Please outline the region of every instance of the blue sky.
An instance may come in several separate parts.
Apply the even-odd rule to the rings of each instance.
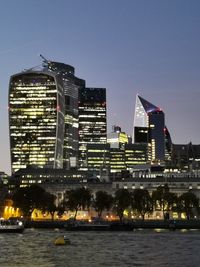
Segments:
[[[78,77],[85,79],[88,87],[107,87],[108,127],[109,132],[113,124],[119,124],[126,133],[131,134],[132,132],[135,97],[137,93],[152,103],[161,107],[166,114],[166,124],[170,132],[174,143],[187,143],[191,141],[195,144],[200,144],[200,125],[199,121],[200,105],[200,1],[196,0],[150,0],[60,0],[56,1],[42,0],[1,0],[0,19],[0,134],[0,170],[10,174],[10,163],[8,129],[8,88],[10,76],[27,68],[41,64],[39,54],[43,54],[47,59],[63,62],[74,66]]]

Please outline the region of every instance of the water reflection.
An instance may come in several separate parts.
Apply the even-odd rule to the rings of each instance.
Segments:
[[[0,237],[0,267],[18,267],[16,266],[37,267],[68,267],[109,266],[113,267],[136,266],[160,266],[158,267],[166,266],[185,267],[200,266],[200,257],[198,256],[200,243],[200,231],[186,230],[185,229],[173,231],[157,229],[151,230],[138,230],[131,232],[69,232],[54,230],[40,230],[28,229],[22,234],[1,234]],[[55,246],[54,243],[55,238],[61,235],[67,235],[72,244],[65,246]]]

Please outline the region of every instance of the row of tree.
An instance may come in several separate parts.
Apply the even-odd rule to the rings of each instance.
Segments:
[[[89,189],[83,187],[66,191],[64,195],[64,200],[57,207],[55,204],[56,197],[37,185],[33,185],[29,187],[25,187],[19,188],[13,193],[12,198],[15,207],[19,207],[22,211],[25,217],[30,218],[31,215],[34,209],[39,209],[44,212],[49,212],[53,220],[56,210],[61,216],[64,211],[74,211],[74,219],[76,219],[79,210],[88,210],[92,207],[97,213],[100,219],[104,210],[116,212],[115,213],[122,222],[123,220],[125,210],[131,210],[133,211],[144,219],[146,214],[150,214],[156,210],[161,210],[163,213],[163,217],[171,211],[179,213],[184,212],[189,220],[195,214],[199,212],[199,199],[191,192],[187,192],[178,197],[175,193],[171,193],[167,184],[163,186],[160,186],[150,195],[147,189],[136,189],[131,192],[126,189],[118,189],[113,196],[103,191],[97,191],[94,197]]]

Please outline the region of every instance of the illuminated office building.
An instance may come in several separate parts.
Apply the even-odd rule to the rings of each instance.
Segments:
[[[10,137],[11,159],[11,164],[12,172],[29,167],[40,168],[63,168],[63,152],[64,130],[64,99],[63,82],[61,78],[53,72],[45,71],[34,71],[30,70],[11,76],[9,88],[9,121]]]
[[[135,143],[133,144],[125,144],[125,162],[127,170],[129,170],[140,169],[141,167],[146,165],[148,161],[148,144],[146,143]]]
[[[113,126],[113,131],[107,135],[107,141],[110,145],[111,148],[117,148],[124,147],[125,144],[129,142],[129,138],[127,134],[124,132],[122,132],[120,127],[118,126]]]
[[[87,147],[87,166],[88,170],[98,174],[99,175],[103,172],[107,171],[108,172],[114,173],[119,172],[126,169],[125,160],[125,155],[124,148],[111,148],[110,144],[106,143],[108,144],[88,144]]]
[[[163,111],[158,107],[152,104],[138,95],[137,94],[136,100],[134,120],[133,135],[133,143],[147,143],[149,148],[149,152],[152,163],[163,163],[166,159],[170,161],[171,149],[172,144],[170,135],[165,125],[165,116]]]
[[[160,161],[164,161],[165,159],[165,137],[164,133],[165,123],[164,113],[160,110],[155,110],[148,114],[149,122],[149,141],[151,145],[151,156],[152,162]]]
[[[44,131],[49,132],[48,128],[53,129],[53,124],[54,126],[55,133],[48,134],[44,133],[47,139],[57,138],[56,145],[56,152],[59,147],[59,155],[60,159],[58,164],[57,155],[51,156],[50,158],[51,164],[56,157],[56,163],[52,166],[67,169],[74,167],[77,167],[78,157],[78,101],[79,89],[85,87],[85,81],[76,77],[74,67],[63,63],[51,61],[46,59],[41,55],[43,62],[43,68],[40,68],[40,71],[32,71],[36,68],[33,68],[23,73],[13,76],[10,83],[10,107],[14,106],[14,108],[10,110],[10,119],[11,145],[11,151],[13,148],[14,140],[20,142],[11,136],[20,136],[15,132],[13,132],[17,124],[20,128],[21,124],[32,127],[37,127],[38,132],[41,132],[37,126],[39,122],[44,125]],[[54,121],[46,119],[47,114],[45,113],[39,117],[38,112],[35,116],[34,126],[33,121],[29,121],[29,117],[23,117],[23,120],[19,120],[18,114],[20,113],[26,112],[23,105],[32,112],[38,108],[52,106],[53,106],[52,101],[57,101],[57,109],[61,108],[60,102],[62,102],[62,116],[64,113],[64,125],[60,126],[60,116],[55,115]],[[31,156],[32,151],[28,157],[28,150],[26,156],[26,161],[23,157],[17,159],[18,163],[14,163],[16,160],[16,156],[12,155],[12,166],[19,165],[13,169],[24,168],[30,165],[40,167],[50,167],[50,162],[40,153],[37,157],[43,158],[40,163],[35,158]],[[51,95],[49,92],[47,87],[51,85]],[[27,160],[30,156],[36,160]],[[22,77],[22,83],[18,77],[18,76]],[[42,101],[40,101],[40,95],[42,95]],[[57,146],[60,142],[62,146]],[[40,77],[46,77],[41,80]],[[54,98],[51,96],[54,92]],[[61,134],[63,138],[59,138]],[[53,82],[51,77],[54,77]],[[12,153],[16,154],[16,151]],[[54,90],[52,89],[54,85]],[[50,78],[51,83],[49,81]]]
[[[121,172],[122,170],[126,170],[125,159],[125,154],[124,147],[121,147],[117,148],[110,148],[110,172],[112,173]]]
[[[148,146],[147,142],[140,143],[136,143],[134,144],[130,143],[128,135],[124,132],[122,132],[120,127],[118,126],[113,126],[113,130],[112,132],[108,134],[107,141],[110,145],[110,171],[111,173],[120,172],[127,170],[132,171],[136,167],[140,168],[142,166],[147,164],[148,160]]]
[[[128,136],[125,132],[122,132],[120,126],[113,126],[112,132],[108,134],[107,140],[107,144],[87,144],[87,164],[88,170],[96,173],[100,173],[107,170],[111,175],[116,173],[121,173],[125,171],[129,171],[132,172],[133,170],[142,168],[147,165],[148,159],[148,143],[138,143],[134,144],[130,143]]]
[[[64,140],[63,163],[63,168],[68,169],[72,168],[76,168],[78,164],[78,155],[79,145],[78,141],[79,137],[78,128],[78,98],[80,88],[85,88],[85,81],[76,77],[74,67],[63,63],[48,61],[44,59],[44,63],[46,63],[46,68],[51,71],[55,72],[62,77],[64,90],[65,100],[65,129]]]
[[[108,144],[87,144],[87,162],[88,170],[94,173],[100,173],[107,170],[111,173],[119,173],[126,170],[133,171],[133,170],[142,168],[147,165],[148,159],[148,148],[147,144],[143,143],[131,144],[125,143],[124,145],[122,144],[118,147],[111,147],[111,144],[107,143]]]
[[[110,166],[110,145],[108,144],[87,144],[87,166],[88,170],[93,172],[95,173],[99,173],[99,175],[102,171],[109,170]]]
[[[121,131],[121,127],[114,125],[112,128],[112,132],[107,135],[107,141],[110,145],[110,171],[111,173],[120,172],[126,169],[125,161],[125,157],[124,148],[126,143],[128,143],[128,135],[124,132]]]
[[[106,144],[107,136],[107,131],[106,108],[106,88],[83,88],[79,90],[79,167],[83,170],[87,170],[87,144]]]

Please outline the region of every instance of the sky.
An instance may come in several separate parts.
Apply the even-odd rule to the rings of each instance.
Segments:
[[[133,126],[135,102],[137,93],[150,102],[164,110],[166,124],[170,132],[174,144],[185,144],[191,142],[195,144],[200,144],[200,124],[199,120],[200,106],[200,0],[194,0],[107,0],[59,0],[55,1],[43,0],[0,0],[0,133],[0,170],[10,174],[9,136],[8,117],[8,90],[10,76],[23,70],[41,64],[40,54],[51,60],[65,63],[74,66],[76,76],[86,80],[87,87],[102,87],[107,89],[107,110],[108,132],[110,132],[113,124],[121,126],[122,130],[131,135]]]

